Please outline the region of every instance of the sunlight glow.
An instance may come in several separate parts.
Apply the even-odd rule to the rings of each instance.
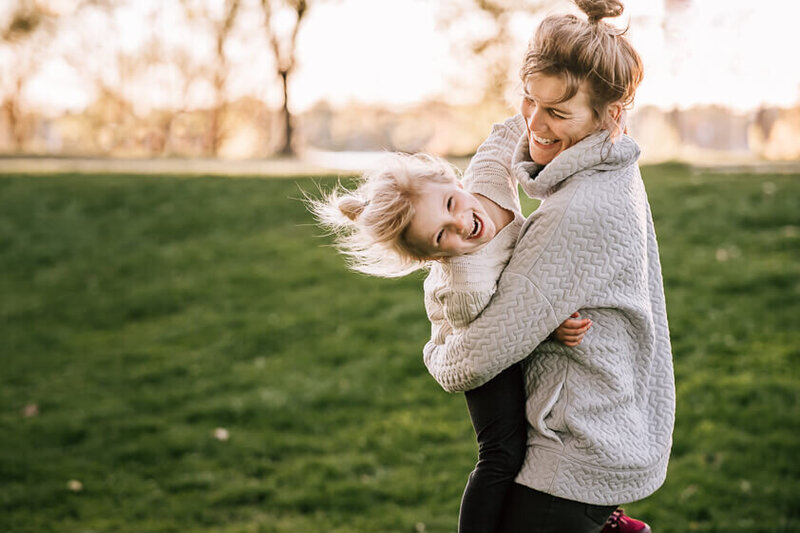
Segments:
[[[721,104],[741,111],[764,105],[792,106],[800,103],[800,62],[794,57],[798,49],[795,26],[800,17],[800,3],[777,0],[692,0],[683,8],[667,11],[664,0],[628,0],[622,24],[630,22],[629,35],[645,61],[646,75],[637,97],[637,105],[656,105],[663,108],[685,108],[698,104]],[[293,112],[303,112],[322,100],[339,107],[355,103],[408,106],[434,97],[452,102],[472,94],[454,82],[457,65],[445,30],[437,19],[437,3],[420,0],[345,0],[312,5],[298,39],[298,68],[291,82]],[[59,48],[81,54],[78,42],[86,32],[112,32],[124,50],[135,54],[153,25],[147,14],[157,12],[160,33],[176,39],[192,39],[192,34],[174,27],[175,16],[166,6],[152,0],[142,0],[120,9],[114,28],[99,27],[100,22],[89,20],[87,26],[64,33]],[[78,110],[94,99],[93,88],[61,59],[49,61],[26,91],[25,102],[51,113],[66,109]],[[263,65],[263,68],[249,68],[231,79],[233,96],[251,94],[275,106],[281,99],[270,65],[272,60],[267,46],[254,50],[233,44],[230,50],[234,65]],[[146,108],[175,104],[175,82],[165,70],[130,88],[139,107]],[[513,28],[521,56],[535,21],[526,20]],[[116,59],[99,48],[87,61],[108,62]],[[202,105],[210,96],[198,88],[191,105]],[[570,7],[568,1],[559,0],[547,12],[562,12]],[[257,21],[244,22],[246,32],[258,32]],[[200,48],[198,54],[211,53]]]

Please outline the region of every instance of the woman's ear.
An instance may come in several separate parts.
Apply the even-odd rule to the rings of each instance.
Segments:
[[[605,128],[612,132],[612,138],[621,133],[627,134],[626,113],[623,104],[620,102],[615,102],[608,105]]]
[[[615,102],[608,105],[608,114],[607,118],[613,123],[619,123],[623,113],[623,104],[620,102]]]

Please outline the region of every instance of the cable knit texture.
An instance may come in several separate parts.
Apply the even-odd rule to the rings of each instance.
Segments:
[[[531,162],[525,134],[521,135],[512,158],[512,172],[528,195],[544,200],[522,227],[517,246],[498,283],[496,294],[475,321],[446,338],[445,344],[429,341],[424,350],[424,362],[435,379],[448,391],[464,391],[480,386],[514,363],[525,359],[526,413],[529,424],[527,457],[516,481],[531,488],[571,500],[600,505],[614,505],[644,498],[656,490],[665,479],[674,422],[675,398],[672,359],[658,250],[649,206],[637,163],[640,150],[633,140],[625,135],[612,142],[606,133],[596,133],[569,148],[544,167]],[[579,346],[573,349],[546,339],[575,309],[594,323]]]
[[[495,124],[489,136],[477,151],[466,171],[462,181],[467,191],[484,196],[514,214],[514,220],[501,229],[491,241],[474,253],[432,262],[429,273],[424,283],[425,308],[432,327],[431,341],[441,344],[450,333],[471,323],[489,302],[496,289],[497,280],[512,254],[520,230],[525,220],[521,213],[517,182],[512,178],[510,157],[524,129],[524,120],[518,115],[500,124]]]

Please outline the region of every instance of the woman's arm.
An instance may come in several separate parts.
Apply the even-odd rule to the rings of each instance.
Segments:
[[[497,293],[481,315],[466,328],[447,337],[444,344],[427,343],[424,349],[424,361],[430,373],[445,390],[453,392],[473,389],[485,383],[510,366],[523,359],[558,326],[559,322],[546,299],[525,277],[506,272],[501,278]],[[526,327],[529,319],[535,327]]]
[[[610,248],[616,245],[607,236],[614,221],[592,207],[595,202],[591,197],[573,202],[575,188],[566,189],[549,199],[528,219],[509,264],[500,279],[496,293],[481,315],[466,328],[448,337],[444,344],[428,343],[424,350],[424,361],[430,373],[442,387],[451,392],[472,389],[485,383],[505,369],[528,356],[542,341],[577,309],[584,308],[592,295],[608,284],[619,267],[612,258]]]

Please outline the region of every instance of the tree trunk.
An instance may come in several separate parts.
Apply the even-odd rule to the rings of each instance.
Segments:
[[[282,82],[283,94],[283,105],[282,109],[284,124],[284,140],[282,148],[280,150],[280,155],[294,155],[294,150],[292,144],[293,131],[292,122],[292,118],[288,106],[288,71],[282,70],[280,74]]]

